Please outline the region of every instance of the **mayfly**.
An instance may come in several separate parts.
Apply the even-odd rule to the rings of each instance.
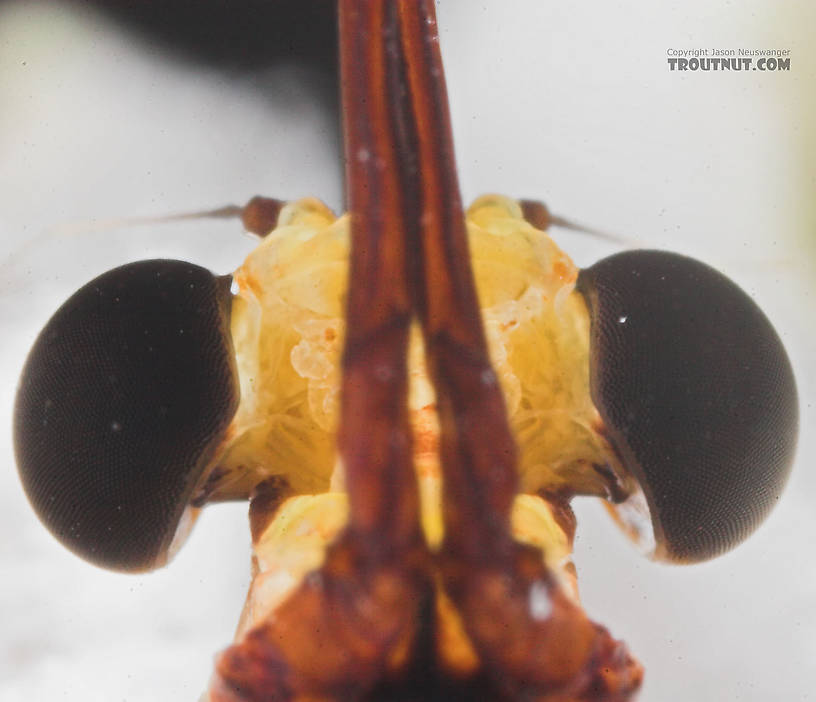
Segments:
[[[164,260],[125,265],[92,281],[60,308],[34,345],[21,380],[15,416],[16,454],[27,493],[43,521],[67,546],[95,563],[122,570],[146,570],[165,563],[180,545],[198,511],[208,500],[249,499],[256,572],[235,645],[218,658],[210,694],[211,700],[366,699],[627,700],[636,695],[643,671],[624,646],[587,618],[578,601],[569,555],[574,526],[568,500],[581,493],[606,497],[621,523],[662,558],[689,562],[716,556],[745,538],[766,515],[788,475],[796,438],[797,402],[792,372],[781,343],[765,317],[740,289],[705,265],[677,255],[645,251],[622,253],[579,272],[542,232],[547,212],[533,203],[494,197],[480,199],[465,213],[459,198],[433,5],[428,2],[341,2],[339,24],[349,215],[338,218],[316,201],[251,203],[245,214],[272,207],[262,243],[232,277],[217,277],[192,264]]]

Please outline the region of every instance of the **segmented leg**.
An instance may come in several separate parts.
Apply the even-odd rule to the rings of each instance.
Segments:
[[[508,425],[503,397],[489,360],[472,273],[453,154],[452,138],[432,0],[399,3],[410,113],[415,133],[406,140],[417,145],[419,227],[408,231],[416,237],[413,248],[422,252],[422,265],[413,269],[415,297],[425,337],[428,362],[435,385],[440,416],[445,536],[439,559],[445,587],[460,612],[468,633],[489,675],[508,693],[527,699],[576,699],[599,700],[628,699],[639,686],[643,670],[606,631],[590,622],[581,609],[562,591],[547,570],[539,553],[514,541],[509,530],[510,507],[517,490],[516,447]]]
[[[406,229],[412,217],[405,196],[404,154],[397,149],[391,131],[398,119],[399,87],[392,70],[397,47],[395,3],[346,1],[340,3],[341,57],[348,195],[352,221],[352,241],[342,388],[341,425],[338,440],[350,503],[350,520],[345,532],[330,548],[323,567],[309,576],[269,619],[219,658],[210,698],[218,702],[311,699],[354,699],[399,663],[409,649],[428,584],[424,573],[427,553],[419,524],[417,487],[412,462],[411,436],[407,407],[407,344],[412,308],[408,283]]]

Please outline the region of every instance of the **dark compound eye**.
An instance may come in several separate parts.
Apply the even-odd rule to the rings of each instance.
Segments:
[[[751,298],[726,277],[703,263],[672,253],[645,250],[625,252],[605,259],[580,273],[577,286],[591,309],[590,381],[593,400],[606,425],[612,443],[642,487],[651,512],[657,545],[656,556],[675,561],[699,561],[715,556],[739,544],[762,522],[778,499],[791,468],[798,430],[798,400],[791,364],[772,325]]]
[[[150,260],[126,265],[103,274],[80,289],[57,311],[39,335],[27,359],[18,389],[14,420],[14,436],[17,464],[27,495],[43,523],[66,547],[96,564],[118,570],[140,571],[163,564],[192,492],[236,410],[239,393],[229,329],[229,277],[218,278],[199,266],[175,260]]]

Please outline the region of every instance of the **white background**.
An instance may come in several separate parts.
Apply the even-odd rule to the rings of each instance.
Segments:
[[[802,409],[800,452],[781,505],[751,540],[718,561],[686,568],[655,564],[640,558],[595,504],[580,504],[576,557],[584,602],[589,614],[627,642],[646,667],[645,702],[798,701],[816,698],[816,602],[814,437],[814,233],[816,229],[816,5],[789,1],[651,3],[635,0],[614,3],[444,0],[439,14],[464,200],[487,191],[544,199],[559,213],[655,247],[669,248],[700,257],[733,277],[764,308],[786,343],[797,373]],[[50,537],[30,511],[17,480],[10,442],[11,405],[17,376],[33,337],[62,300],[88,279],[124,261],[159,256],[186,258],[224,273],[236,267],[253,243],[230,221],[97,230],[110,218],[154,215],[244,201],[257,192],[287,199],[312,194],[339,208],[342,185],[328,117],[314,110],[313,86],[302,70],[278,69],[249,81],[179,64],[91,16],[32,2],[0,6],[0,452],[0,701],[62,700],[150,702],[195,700],[206,684],[214,653],[230,641],[248,582],[249,539],[244,504],[209,508],[178,558],[167,569],[145,577],[110,574],[79,561]],[[670,73],[666,49],[699,47],[792,49],[789,73]],[[603,242],[555,231],[562,246],[584,265],[614,250]]]

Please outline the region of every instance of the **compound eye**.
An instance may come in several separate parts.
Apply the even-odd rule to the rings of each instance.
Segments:
[[[658,558],[682,562],[703,561],[733,548],[755,530],[779,498],[791,468],[798,431],[798,398],[791,364],[776,331],[752,299],[729,279],[703,263],[672,253],[644,250],[626,252],[606,258],[580,273],[577,287],[586,299],[590,313],[590,386],[593,400],[601,415],[613,446],[641,486],[650,510]]]
[[[14,444],[19,472],[28,498],[43,523],[66,547],[95,564],[116,570],[145,571],[163,564],[192,494],[237,408],[239,392],[229,328],[229,277],[218,278],[199,266],[176,260],[150,260],[125,265],[105,273],[84,286],[62,305],[39,335],[27,359],[17,393],[14,420]]]

